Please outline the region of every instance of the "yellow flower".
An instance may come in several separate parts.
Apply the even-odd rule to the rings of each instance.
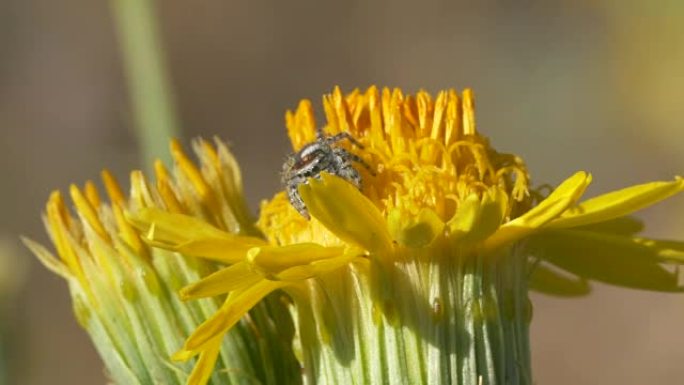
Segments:
[[[193,332],[174,358],[184,360],[212,350],[217,340],[268,294],[282,288],[293,300],[292,314],[297,327],[297,353],[310,383],[451,383],[458,384],[531,383],[527,331],[532,309],[527,298],[528,277],[530,288],[558,295],[583,295],[589,291],[588,279],[624,286],[661,291],[680,291],[675,274],[663,264],[682,262],[683,244],[635,238],[640,223],[628,215],[684,190],[682,178],[630,187],[579,202],[592,177],[580,170],[546,196],[530,188],[527,167],[518,156],[496,152],[476,130],[472,91],[466,90],[461,97],[452,89],[432,97],[426,92],[406,96],[399,90],[370,88],[366,92],[354,91],[345,96],[338,89],[323,98],[327,134],[347,132],[363,145],[363,149],[344,143],[345,149],[361,157],[374,172],[358,167],[364,184],[361,192],[342,179],[325,172],[298,188],[312,219],[307,220],[294,210],[283,191],[262,205],[257,225],[264,237],[247,237],[220,230],[206,221],[167,211],[146,208],[128,217],[150,243],[191,256],[219,261],[227,266],[180,290],[184,300],[228,294],[221,308]],[[295,112],[286,113],[287,130],[295,152],[316,139],[316,125],[310,101],[303,100]],[[175,153],[178,163],[187,162],[184,155]],[[199,149],[199,157],[206,157],[206,148]]]
[[[71,194],[81,220],[69,216],[59,194],[48,202],[47,223],[61,260],[34,243],[28,243],[46,265],[68,279],[80,321],[92,335],[109,368],[119,384],[158,382],[146,366],[162,368],[155,360],[181,345],[178,335],[195,328],[172,358],[184,361],[199,355],[191,375],[163,378],[168,384],[180,378],[192,385],[241,382],[232,368],[240,368],[265,383],[458,384],[531,384],[528,329],[532,311],[527,289],[565,296],[587,295],[590,280],[649,290],[681,291],[676,274],[666,265],[684,262],[684,243],[637,238],[642,225],[629,214],[683,191],[683,179],[639,185],[580,201],[592,177],[580,170],[546,195],[531,187],[526,165],[518,156],[497,152],[476,129],[472,92],[441,91],[434,99],[425,92],[406,96],[400,91],[372,87],[365,92],[354,91],[344,96],[338,88],[323,98],[327,134],[347,132],[364,147],[340,142],[345,150],[358,156],[371,168],[357,167],[363,183],[360,190],[336,175],[324,172],[298,187],[312,220],[307,220],[294,209],[282,191],[263,204],[255,226],[245,208],[237,165],[223,143],[194,142],[200,165],[196,166],[175,142],[171,144],[176,167],[173,177],[158,163],[156,187],[148,185],[140,173],[133,173],[131,198],[126,199],[107,175],[105,180],[113,205],[103,204],[88,184],[84,194],[74,187]],[[287,129],[295,152],[317,138],[312,103],[303,100],[296,111],[286,114]],[[186,311],[203,323],[184,322],[181,329],[157,327],[160,318],[187,320]],[[141,352],[142,329],[165,339]],[[185,304],[168,294],[178,288]],[[217,359],[226,370],[214,370]],[[162,318],[156,308],[167,307]],[[293,368],[295,356],[302,371]]]
[[[203,383],[212,380],[214,384],[259,383],[275,384],[281,379],[292,378],[295,384],[299,377],[298,368],[288,340],[292,333],[292,325],[287,318],[277,316],[286,311],[277,301],[262,304],[254,309],[249,320],[227,335],[226,340],[215,340],[198,361],[193,372],[190,364],[174,366],[168,357],[182,344],[185,337],[205,319],[220,309],[220,301],[214,299],[183,303],[175,294],[181,287],[217,270],[215,263],[185,257],[179,254],[148,247],[125,219],[124,211],[157,208],[190,215],[198,222],[209,223],[230,233],[256,233],[242,199],[240,178],[232,158],[220,142],[216,149],[201,140],[197,145],[203,147],[202,171],[180,160],[175,184],[171,181],[167,171],[161,163],[156,164],[157,184],[151,186],[140,171],[131,172],[131,197],[126,197],[111,174],[103,170],[102,177],[110,203],[103,200],[92,182],[87,182],[84,189],[72,185],[69,191],[77,216],[71,215],[60,192],[53,192],[47,204],[44,221],[57,252],[58,258],[42,246],[28,239],[23,240],[46,267],[64,278],[68,283],[77,320],[89,334],[102,358],[111,381],[120,385],[141,385]],[[217,371],[201,370],[206,366],[213,368],[216,363]],[[201,249],[203,241],[199,240],[192,246]],[[263,349],[262,344],[270,345],[268,350]],[[201,178],[203,185],[195,184]]]

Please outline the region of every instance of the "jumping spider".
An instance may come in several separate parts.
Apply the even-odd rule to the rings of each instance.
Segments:
[[[298,191],[298,186],[307,183],[307,179],[312,177],[319,178],[324,171],[342,178],[360,189],[362,181],[359,172],[353,167],[352,162],[361,164],[373,174],[371,167],[358,156],[337,145],[339,141],[346,139],[359,148],[363,149],[362,145],[347,132],[342,132],[332,136],[326,136],[321,129],[317,130],[316,140],[304,146],[297,152],[288,156],[283,166],[282,175],[282,182],[285,187],[291,205],[305,218],[310,219],[308,211]]]

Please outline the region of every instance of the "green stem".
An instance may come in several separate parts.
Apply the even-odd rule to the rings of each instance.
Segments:
[[[123,58],[125,76],[132,103],[135,129],[144,164],[151,166],[157,157],[168,163],[170,159],[167,149],[168,140],[179,135],[180,131],[175,113],[172,93],[168,75],[164,63],[162,46],[152,0],[110,0],[114,22]]]

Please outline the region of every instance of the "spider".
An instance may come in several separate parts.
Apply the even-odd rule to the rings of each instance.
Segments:
[[[288,156],[283,166],[282,175],[282,182],[285,187],[290,203],[307,220],[311,218],[298,190],[299,185],[306,184],[309,177],[320,178],[320,173],[324,171],[342,178],[351,183],[361,190],[361,178],[359,172],[353,167],[352,162],[360,163],[372,174],[374,174],[369,165],[358,156],[336,145],[340,141],[346,139],[359,148],[363,149],[362,145],[346,131],[330,136],[325,135],[321,129],[317,130],[316,140],[302,147],[299,151]]]

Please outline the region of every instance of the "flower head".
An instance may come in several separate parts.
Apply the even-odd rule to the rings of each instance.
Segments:
[[[497,152],[476,129],[472,92],[441,91],[434,99],[426,92],[406,96],[400,91],[372,87],[365,92],[354,91],[344,96],[338,88],[323,98],[326,134],[350,133],[364,148],[346,147],[370,166],[371,171],[359,168],[363,182],[361,191],[345,180],[324,172],[299,186],[299,192],[311,216],[311,221],[299,215],[282,192],[262,204],[257,225],[262,235],[239,228],[222,230],[206,217],[221,212],[211,209],[198,218],[172,210],[146,209],[131,212],[129,220],[150,244],[190,256],[222,262],[226,266],[180,290],[183,300],[228,295],[220,308],[191,334],[174,358],[184,360],[214,349],[218,340],[267,295],[282,288],[293,301],[292,313],[297,328],[296,347],[306,375],[314,382],[338,381],[344,383],[360,376],[367,383],[493,383],[511,377],[528,384],[530,379],[526,330],[531,311],[527,295],[528,276],[530,288],[559,295],[579,295],[588,293],[588,279],[650,290],[680,291],[675,274],[663,264],[682,262],[682,244],[636,238],[633,229],[640,223],[627,215],[684,190],[683,179],[638,185],[579,202],[592,177],[580,170],[546,196],[530,187],[527,169],[520,157]],[[294,152],[315,139],[317,126],[310,101],[304,101],[285,117]],[[193,183],[212,200],[213,191],[223,191],[223,185],[206,185],[199,176]],[[214,156],[210,147],[196,146],[202,162]],[[181,168],[190,167],[184,154],[176,147],[174,155]],[[199,370],[212,371],[208,364]]]
[[[376,172],[372,174],[361,167],[364,200],[356,205],[370,203],[387,221],[394,240],[409,244],[429,242],[449,223],[457,227],[457,210],[467,200],[480,202],[486,196],[498,205],[498,215],[489,226],[495,228],[506,217],[516,216],[530,207],[529,178],[524,162],[516,156],[496,152],[489,144],[488,140],[476,132],[472,93],[467,89],[461,98],[454,90],[441,92],[434,101],[426,91],[406,97],[398,90],[383,89],[382,93],[372,86],[366,93],[354,92],[344,97],[338,88],[330,95],[323,98],[327,121],[325,131],[331,135],[347,131],[364,146],[358,155]],[[312,223],[292,215],[282,193],[261,208],[260,225],[272,242],[283,244],[320,240],[299,237],[303,228],[312,228]],[[311,103],[305,100],[301,102],[297,110],[286,115],[288,133],[295,151],[314,139],[316,126]],[[316,187],[303,185],[303,193],[310,196]],[[279,224],[289,224],[292,228],[284,231],[276,230]],[[360,227],[363,216],[348,227]],[[322,194],[330,199],[337,199],[336,194]],[[309,235],[320,236],[321,232],[314,229]],[[421,223],[409,223],[418,219]]]
[[[642,225],[628,215],[684,190],[682,178],[639,185],[580,201],[592,178],[587,172],[577,172],[547,194],[531,187],[527,167],[518,156],[497,152],[476,129],[472,92],[443,91],[433,98],[426,92],[406,96],[398,90],[372,88],[343,95],[339,88],[323,98],[327,134],[347,133],[362,145],[339,144],[369,167],[358,167],[362,189],[325,170],[298,184],[297,191],[311,218],[301,216],[282,191],[263,203],[256,223],[246,211],[238,166],[223,142],[195,141],[194,150],[200,160],[195,165],[175,140],[170,147],[176,164],[172,174],[159,162],[155,165],[156,183],[149,184],[141,172],[132,172],[130,196],[125,196],[108,171],[102,174],[110,203],[103,201],[92,183],[69,189],[77,216],[71,215],[59,191],[51,194],[44,219],[59,257],[29,239],[26,243],[47,267],[67,280],[79,322],[90,333],[114,381],[119,384],[240,383],[248,379],[268,383],[308,383],[476,384],[531,383],[527,329],[532,314],[527,288],[566,297],[588,294],[591,280],[629,287],[663,291],[681,291],[676,274],[668,265],[684,262],[684,243],[638,238]],[[310,101],[302,101],[296,111],[286,113],[287,131],[295,152],[315,139],[317,126]],[[166,358],[185,361],[198,356],[193,368],[172,365]]]
[[[65,279],[69,286],[76,318],[91,337],[102,358],[113,383],[123,385],[205,383],[211,379],[218,384],[253,382],[273,383],[278,378],[297,378],[297,366],[288,343],[292,325],[285,319],[273,318],[274,310],[282,306],[275,302],[258,306],[252,313],[250,319],[225,338],[213,340],[196,363],[195,370],[188,364],[174,366],[169,359],[190,332],[220,308],[218,299],[182,303],[175,293],[181,288],[216,270],[215,262],[189,258],[158,248],[150,248],[125,218],[125,212],[155,209],[190,215],[199,224],[209,223],[221,234],[258,234],[244,206],[239,175],[233,164],[234,160],[220,142],[216,147],[199,140],[196,145],[203,148],[202,171],[179,155],[174,181],[160,161],[155,166],[157,180],[155,185],[150,185],[140,171],[131,172],[131,196],[125,195],[112,175],[104,170],[101,177],[110,201],[103,200],[93,182],[86,182],[84,189],[72,184],[69,191],[75,210],[71,213],[61,193],[57,190],[50,195],[44,215],[45,224],[57,252],[57,257],[37,243],[28,239],[23,240],[46,267]],[[175,233],[180,234],[192,227],[192,221],[180,223]],[[202,250],[202,236],[191,247]],[[178,145],[174,143],[171,149],[178,154]],[[265,343],[271,346],[268,351],[260,347]],[[202,370],[207,366],[216,370]]]

